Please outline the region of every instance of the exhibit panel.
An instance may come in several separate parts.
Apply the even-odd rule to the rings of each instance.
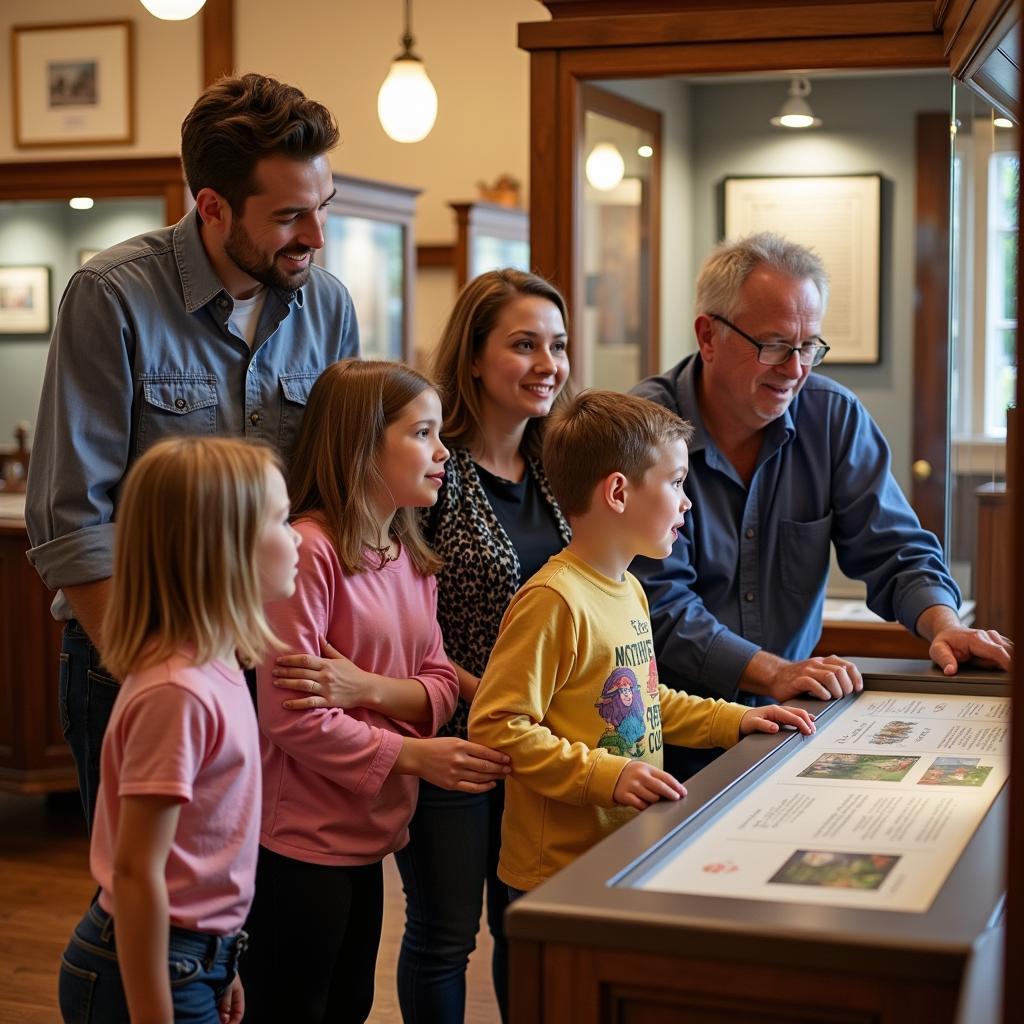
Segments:
[[[972,673],[948,679],[926,663],[864,660],[865,693],[830,704],[796,702],[819,714],[814,737],[791,733],[748,737],[687,783],[687,799],[653,806],[542,887],[513,904],[506,919],[512,960],[512,1021],[552,1021],[571,1011],[578,1019],[612,1021],[955,1021],[995,1019],[999,985],[974,983],[967,1017],[964,992],[1001,956],[1009,707],[1007,680],[1000,674]]]

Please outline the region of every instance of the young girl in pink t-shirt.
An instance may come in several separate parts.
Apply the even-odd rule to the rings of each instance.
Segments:
[[[99,646],[106,669],[123,681],[102,746],[99,794],[90,851],[91,870],[100,887],[95,901],[76,928],[62,958],[59,989],[64,1021],[105,1023],[186,1020],[203,1024],[234,1024],[243,1018],[243,994],[236,967],[246,941],[242,929],[253,895],[261,794],[258,734],[252,703],[240,665],[257,663],[275,640],[262,611],[262,601],[293,593],[300,537],[289,525],[289,496],[274,454],[267,448],[219,438],[180,438],[159,443],[140,458],[129,473],[118,508],[113,578]]]
[[[312,388],[295,451],[291,486],[296,529],[303,538],[295,595],[268,607],[269,621],[291,655],[258,666],[257,685],[264,780],[264,798],[255,899],[247,926],[251,943],[242,970],[249,1002],[247,1023],[331,1024],[366,1021],[372,1008],[374,973],[383,909],[382,859],[406,844],[420,776],[447,788],[482,793],[507,771],[507,758],[458,738],[430,738],[454,710],[459,687],[436,621],[436,559],[419,534],[414,509],[435,504],[449,454],[439,439],[442,406],[428,379],[399,363],[349,360],[328,367]],[[291,699],[273,683],[285,679],[314,695]]]

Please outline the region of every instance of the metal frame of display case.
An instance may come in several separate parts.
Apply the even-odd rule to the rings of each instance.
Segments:
[[[512,1024],[554,1022],[561,1006],[575,1005],[577,1020],[629,1020],[644,1006],[648,1019],[669,1021],[669,1007],[677,1020],[861,1022],[953,1021],[979,943],[993,932],[1003,910],[1008,787],[1004,785],[927,912],[907,913],[644,891],[620,883],[710,825],[706,823],[762,780],[805,741],[798,732],[750,735],[689,781],[685,801],[657,803],[535,891],[512,904],[505,920],[512,965]],[[950,679],[924,662],[860,660],[866,689],[1008,696],[1007,678],[995,673],[965,673]],[[656,962],[661,968],[643,995],[626,984],[631,965]],[[827,720],[851,705],[841,702],[793,701]],[[998,959],[999,947],[991,938],[985,946]],[[566,974],[569,963],[588,966]],[[774,978],[770,991],[760,990]]]

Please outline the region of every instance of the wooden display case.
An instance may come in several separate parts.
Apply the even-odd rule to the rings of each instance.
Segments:
[[[420,190],[383,182],[334,174],[336,193],[329,207],[324,232],[324,245],[314,259],[343,282],[351,294],[360,329],[360,352],[363,358],[409,360],[412,354],[415,204]]]
[[[735,1024],[826,1024],[933,1024],[997,1019],[1002,930],[999,926],[1004,890],[1007,787],[1003,786],[927,912],[912,913],[647,891],[629,886],[629,879],[705,829],[714,829],[716,815],[761,782],[805,741],[796,733],[749,736],[688,782],[686,801],[654,805],[538,889],[512,904],[509,913],[511,1024],[552,1024],[556,1021]],[[867,689],[1009,696],[1008,681],[1001,674],[972,673],[948,679],[924,662],[861,661]],[[841,716],[853,702],[807,703],[823,726]]]

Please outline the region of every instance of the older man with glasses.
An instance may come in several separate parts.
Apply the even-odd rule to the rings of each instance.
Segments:
[[[889,448],[877,425],[851,391],[811,371],[830,351],[819,331],[829,292],[826,271],[815,253],[773,234],[764,233],[721,244],[706,261],[697,279],[695,332],[699,350],[663,375],[640,382],[633,392],[662,404],[695,424],[686,489],[694,505],[668,559],[638,559],[631,568],[643,583],[649,599],[661,682],[691,693],[762,703],[807,694],[828,701],[862,688],[857,667],[839,656],[810,657],[819,637],[832,543],[845,574],[865,581],[870,609],[929,640],[931,658],[949,675],[968,659],[1007,670],[1013,645],[994,631],[962,627],[957,612],[961,598],[936,537],[923,529],[892,474]],[[665,766],[683,778],[705,765],[715,753],[672,748]]]

